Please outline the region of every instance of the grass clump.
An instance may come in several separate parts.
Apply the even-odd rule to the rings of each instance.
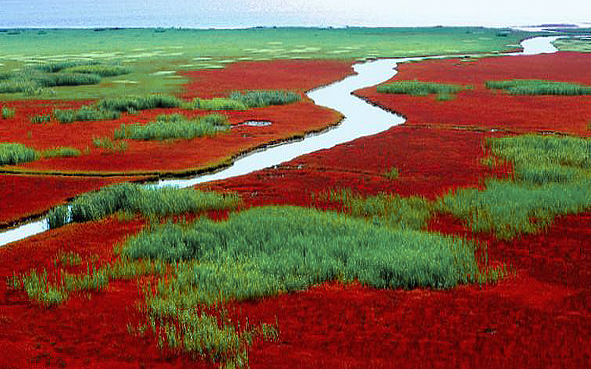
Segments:
[[[30,121],[34,124],[38,124],[49,123],[51,120],[51,115],[49,114],[40,114],[42,115],[38,115],[31,117]]]
[[[249,108],[243,102],[231,99],[225,98],[218,98],[206,99],[195,98],[191,102],[184,105],[183,107],[187,109],[200,110],[246,110]]]
[[[345,212],[355,217],[363,218],[370,221],[375,224],[386,225],[391,228],[420,230],[425,227],[435,208],[433,204],[425,198],[419,197],[400,197],[399,195],[381,194],[374,196],[364,197],[354,193],[349,189],[343,189],[339,190],[329,190],[328,192],[320,194],[319,199],[334,202],[341,203],[344,207]]]
[[[510,161],[514,168],[514,181],[489,180],[484,190],[472,189],[462,189],[448,194],[441,199],[441,211],[449,212],[466,221],[475,232],[494,232],[499,238],[508,239],[522,233],[534,233],[549,225],[556,215],[577,213],[591,208],[591,174],[591,140],[573,137],[555,137],[535,135],[518,136],[488,139],[487,145],[491,153],[503,161]]]
[[[88,121],[111,120],[117,119],[121,116],[119,112],[97,108],[89,106],[84,106],[79,109],[75,110],[72,109],[68,110],[63,110],[57,109],[52,112],[56,120],[61,123],[70,123],[78,121]]]
[[[13,165],[33,161],[38,159],[38,154],[35,150],[28,147],[22,144],[14,143],[0,143],[0,165]]]
[[[101,77],[110,77],[123,75],[131,73],[131,68],[121,66],[113,65],[89,64],[85,65],[81,65],[69,67],[64,69],[64,72],[70,73],[87,74],[92,74],[97,75]]]
[[[51,149],[45,150],[40,153],[40,156],[44,158],[68,157],[77,157],[81,155],[81,152],[77,149],[70,147],[57,147]]]
[[[560,82],[541,80],[527,80],[513,79],[515,80],[487,81],[485,84],[487,88],[492,89],[504,90],[513,95],[564,95],[568,96],[577,95],[587,95],[591,94],[591,86],[577,84],[564,82]]]
[[[155,94],[153,95],[133,96],[127,97],[104,99],[100,101],[96,104],[96,107],[101,110],[119,112],[132,112],[151,109],[162,108],[173,108],[182,107],[183,101],[176,97],[168,95]]]
[[[385,177],[390,180],[394,180],[398,178],[399,176],[399,172],[397,168],[393,167],[391,167],[391,168],[383,173],[384,177]]]
[[[12,109],[5,106],[3,106],[1,110],[1,113],[2,119],[9,119],[14,117],[15,113],[15,109]]]
[[[114,137],[118,139],[151,140],[184,139],[192,139],[197,137],[210,136],[215,136],[220,132],[228,129],[229,123],[225,116],[218,114],[212,114],[200,117],[194,119],[190,119],[181,114],[173,114],[169,115],[161,115],[157,117],[155,122],[152,122],[146,125],[128,125],[122,124],[121,127],[114,132]]]
[[[94,147],[103,149],[110,153],[122,153],[126,151],[128,147],[128,143],[125,141],[120,141],[114,142],[111,138],[107,137],[93,137],[92,142]]]
[[[66,252],[60,251],[54,261],[54,265],[60,264],[61,266],[68,267],[78,266],[82,264],[82,260],[81,256],[77,253],[72,251]]]
[[[56,73],[66,69],[78,67],[85,67],[100,64],[96,61],[62,61],[60,62],[55,62],[44,64],[39,65],[34,67],[36,70],[47,73]]]
[[[435,94],[438,101],[446,101],[452,99],[456,93],[466,88],[460,85],[448,84],[442,84],[426,82],[415,81],[400,81],[383,85],[377,87],[377,91],[381,93],[398,94],[406,94],[416,96],[425,96]]]
[[[290,91],[274,90],[249,90],[251,91],[235,92],[231,93],[229,97],[232,100],[238,101],[250,108],[270,106],[271,105],[283,105],[292,103],[301,100],[301,96],[298,94]]]
[[[235,195],[225,195],[212,192],[205,192],[188,189],[164,188],[159,189],[148,188],[133,184],[123,184],[105,187],[97,192],[82,195],[74,200],[70,207],[62,206],[52,209],[49,213],[48,217],[50,228],[56,228],[62,226],[70,221],[81,222],[100,219],[120,211],[125,211],[133,213],[140,213],[150,216],[162,216],[187,213],[196,213],[201,211],[234,208],[241,204],[241,199]]]

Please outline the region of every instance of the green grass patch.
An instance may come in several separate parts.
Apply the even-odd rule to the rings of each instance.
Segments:
[[[514,181],[489,180],[484,190],[472,189],[463,189],[452,192],[440,199],[440,211],[449,212],[466,221],[473,230],[479,232],[493,232],[500,238],[509,239],[523,233],[534,233],[548,226],[557,215],[577,213],[591,209],[591,140],[577,137],[561,137],[534,135],[518,136],[488,139],[487,144],[491,153],[502,160],[512,162],[515,176]]]
[[[591,94],[591,86],[577,84],[564,82],[560,82],[541,80],[527,80],[513,79],[515,80],[487,81],[485,84],[487,88],[491,89],[504,90],[513,95],[563,95],[567,96],[580,95],[587,95]]]
[[[119,140],[115,142],[111,138],[107,137],[93,137],[92,141],[93,147],[100,148],[104,150],[109,153],[122,153],[126,151],[128,147],[128,142]]]
[[[301,96],[298,94],[290,91],[274,90],[249,90],[251,91],[233,92],[229,96],[231,100],[239,101],[246,106],[251,108],[275,105],[283,105],[292,103],[301,100]]]
[[[435,94],[438,101],[446,101],[452,99],[456,93],[466,88],[465,86],[450,84],[443,84],[427,82],[422,82],[414,80],[415,81],[400,81],[388,84],[378,86],[377,91],[381,93],[398,94],[404,94],[416,96],[425,96]]]
[[[173,114],[169,115],[161,115],[156,118],[156,121],[145,125],[128,125],[122,124],[120,128],[114,131],[114,137],[117,139],[152,140],[183,139],[192,139],[197,137],[210,136],[214,136],[223,131],[226,131],[229,127],[229,123],[227,119],[224,115],[216,114],[211,114],[193,119],[190,119],[181,114]]]
[[[151,109],[162,108],[174,108],[181,107],[184,102],[180,99],[170,95],[154,94],[148,94],[150,95],[136,96],[132,96],[117,98],[109,98],[99,101],[96,105],[97,108],[105,111],[126,112],[132,112]]]
[[[383,173],[384,177],[385,177],[390,180],[396,180],[399,176],[399,172],[397,168],[393,167],[391,167],[391,168]]]
[[[51,121],[51,115],[49,114],[40,114],[42,115],[37,115],[30,118],[31,123],[35,124],[39,124],[48,123]]]
[[[101,77],[110,77],[124,75],[129,74],[132,72],[131,68],[115,65],[111,65],[91,64],[89,65],[80,65],[71,67],[64,69],[64,72],[70,73],[85,74],[92,74],[97,75]]]
[[[205,99],[195,98],[189,103],[183,105],[183,107],[187,109],[198,110],[247,110],[248,108],[243,102],[225,98],[219,98]]]
[[[235,195],[225,195],[212,192],[205,192],[188,189],[165,188],[159,189],[146,188],[142,186],[133,184],[121,184],[102,188],[100,191],[81,195],[72,202],[70,211],[69,206],[62,206],[52,209],[49,213],[48,218],[50,228],[56,228],[64,225],[69,222],[82,222],[100,219],[121,211],[136,213],[141,213],[148,216],[162,216],[187,213],[195,213],[204,211],[234,208],[241,204],[241,199]]]
[[[60,251],[57,256],[54,260],[54,264],[57,268],[58,263],[61,266],[66,267],[70,267],[77,266],[81,265],[82,261],[82,260],[81,256],[77,253],[72,251],[66,252]]]
[[[13,165],[33,161],[38,159],[38,154],[35,150],[28,147],[22,144],[14,143],[0,143],[0,165]]]
[[[1,113],[2,119],[9,119],[14,117],[15,113],[15,109],[12,109],[4,106],[3,108],[2,106]]]
[[[40,156],[44,158],[69,157],[77,157],[81,155],[81,152],[77,149],[70,147],[57,147],[50,149],[44,150],[40,152]]]
[[[74,109],[64,110],[56,109],[53,111],[53,115],[58,122],[63,123],[71,123],[79,121],[89,121],[112,120],[117,119],[121,116],[119,112],[90,106],[84,106],[79,109]]]
[[[370,221],[375,224],[387,225],[389,228],[419,230],[425,227],[435,209],[434,204],[425,198],[419,197],[404,197],[384,193],[373,196],[364,197],[355,193],[350,189],[341,189],[339,190],[330,190],[324,193],[320,193],[318,197],[321,200],[339,203],[343,205],[345,212],[355,217],[363,218]]]

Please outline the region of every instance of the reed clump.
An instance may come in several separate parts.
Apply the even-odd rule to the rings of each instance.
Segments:
[[[232,100],[238,101],[250,108],[264,107],[274,105],[283,105],[292,103],[301,100],[301,96],[298,94],[290,91],[278,90],[251,90],[247,91],[239,91],[233,92],[228,96]]]
[[[456,93],[467,88],[461,85],[449,84],[443,84],[413,80],[414,81],[399,81],[392,83],[378,86],[376,90],[380,93],[399,94],[406,94],[414,96],[426,96],[435,94],[438,101],[445,101],[453,99]]]
[[[591,94],[591,86],[572,83],[541,80],[534,80],[512,79],[514,80],[488,81],[485,84],[488,89],[504,90],[513,95],[561,95],[565,96],[582,95],[587,95]]]
[[[114,135],[115,139],[152,140],[185,139],[189,140],[197,137],[210,136],[214,136],[229,129],[230,124],[226,116],[219,114],[211,114],[191,119],[181,114],[159,115],[155,121],[145,125],[133,124],[135,125],[128,125],[122,124],[120,128],[114,131]]]

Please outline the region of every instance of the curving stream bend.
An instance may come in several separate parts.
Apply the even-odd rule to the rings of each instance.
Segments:
[[[382,83],[392,78],[397,72],[395,68],[400,63],[430,59],[453,57],[443,55],[439,56],[390,59],[382,59],[356,64],[353,67],[356,74],[327,86],[310,91],[307,96],[317,104],[339,111],[345,117],[338,126],[318,134],[310,134],[301,139],[272,146],[240,157],[230,166],[214,173],[201,175],[185,179],[160,180],[157,184],[149,185],[158,187],[173,186],[183,188],[206,182],[234,177],[277,165],[303,155],[338,145],[362,137],[377,134],[406,121],[403,117],[386,111],[352,95],[353,91]],[[0,246],[38,234],[48,230],[48,220],[43,218],[0,233]],[[521,42],[523,52],[508,53],[502,55],[531,55],[556,52],[558,50],[551,44],[560,36],[536,37]]]

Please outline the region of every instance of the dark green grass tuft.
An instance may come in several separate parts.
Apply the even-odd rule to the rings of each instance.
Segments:
[[[13,165],[33,161],[38,158],[38,154],[35,150],[28,147],[22,144],[14,143],[0,143],[0,165]]]
[[[242,103],[246,106],[251,108],[258,107],[263,107],[273,105],[283,105],[292,103],[300,100],[301,96],[298,94],[290,91],[272,90],[250,90],[252,91],[235,92],[231,93],[229,97],[231,99]]]
[[[225,98],[219,98],[205,99],[195,98],[189,103],[183,105],[183,107],[187,109],[200,110],[247,110],[248,108],[243,102]]]
[[[69,157],[77,157],[81,155],[81,152],[77,149],[70,147],[58,147],[54,148],[45,150],[40,153],[40,156],[44,158]]]
[[[47,73],[56,73],[69,68],[81,67],[85,67],[100,64],[96,61],[63,61],[61,62],[56,62],[39,65],[34,67],[34,69]]]
[[[79,109],[62,110],[58,109],[53,111],[53,115],[58,122],[63,123],[71,123],[79,121],[88,121],[111,120],[117,119],[120,117],[120,113],[116,111],[106,110],[101,108],[97,108],[89,106],[84,106]]]
[[[577,84],[564,82],[560,82],[541,80],[522,80],[517,79],[513,80],[493,81],[486,81],[486,87],[490,89],[498,89],[505,90],[511,94],[516,95],[565,95],[569,96],[576,95],[587,95],[591,94],[591,86]]]
[[[70,67],[63,70],[64,73],[92,74],[97,75],[101,77],[110,77],[128,74],[132,72],[131,68],[127,67],[120,66],[114,65],[109,65],[92,64],[88,65],[82,65]]]
[[[62,206],[52,209],[48,216],[50,228],[56,228],[62,226],[70,221],[81,222],[100,219],[120,211],[124,211],[134,213],[138,212],[150,216],[163,216],[177,214],[201,212],[207,210],[227,209],[236,207],[242,202],[237,195],[224,195],[211,192],[203,192],[190,189],[179,189],[173,188],[151,189],[132,184],[123,184],[105,187],[97,192],[82,195],[73,201],[70,212],[67,206]]]
[[[194,119],[190,119],[181,114],[173,114],[171,115],[161,115],[157,117],[156,121],[145,125],[128,125],[122,124],[121,127],[114,132],[114,138],[119,139],[148,140],[189,139],[206,136],[215,136],[220,132],[228,129],[229,123],[225,116],[218,114],[212,114],[200,117]]]
[[[383,85],[377,87],[377,91],[381,93],[398,94],[406,94],[416,96],[425,96],[433,94],[437,94],[437,100],[442,101],[450,100],[454,98],[454,94],[466,88],[460,85],[431,83],[429,82],[421,82],[416,80],[414,81],[400,81]]]
[[[38,115],[31,117],[30,121],[34,124],[38,124],[49,123],[51,120],[51,115],[49,114],[40,114],[42,115]]]
[[[14,117],[15,115],[15,109],[12,109],[4,106],[1,110],[1,115],[2,119],[9,119]]]
[[[97,108],[108,111],[125,112],[144,110],[159,108],[172,108],[181,107],[183,103],[182,99],[167,95],[155,94],[153,95],[135,96],[116,98],[104,99],[97,103]]]

